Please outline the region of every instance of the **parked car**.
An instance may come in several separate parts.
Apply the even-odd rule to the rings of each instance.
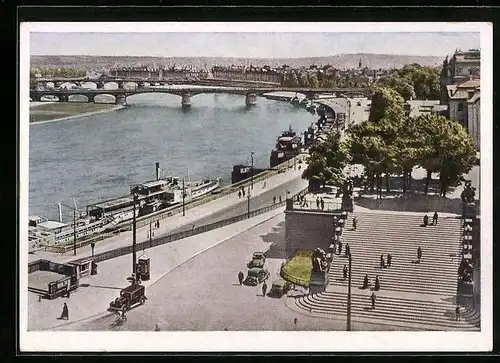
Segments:
[[[290,283],[282,279],[273,282],[270,292],[270,295],[280,298],[289,291],[291,287]]]
[[[108,310],[113,311],[118,311],[120,310],[124,312],[128,310],[133,306],[137,304],[141,305],[145,303],[146,299],[145,292],[145,286],[140,284],[133,284],[128,286],[120,291],[120,296],[110,303]]]
[[[261,268],[250,268],[252,269],[248,270],[247,276],[244,282],[245,285],[256,286],[268,278],[270,275],[269,271],[265,269]]]
[[[250,268],[255,268],[255,267],[259,268],[263,268],[266,259],[263,252],[254,252],[252,258],[252,260],[246,265]]]

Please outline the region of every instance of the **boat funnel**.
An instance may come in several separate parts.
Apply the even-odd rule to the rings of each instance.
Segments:
[[[59,222],[63,223],[61,222],[63,222],[62,215],[62,208],[61,203],[58,203],[59,220]]]
[[[156,180],[159,180],[159,172],[160,166],[159,162],[156,162]]]

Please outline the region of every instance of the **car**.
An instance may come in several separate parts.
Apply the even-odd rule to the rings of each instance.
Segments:
[[[273,282],[270,292],[270,295],[280,298],[290,290],[291,286],[291,284],[285,280],[281,279],[280,279]]]
[[[248,264],[247,266],[250,268],[258,267],[259,268],[263,268],[266,259],[264,253],[262,252],[254,252],[252,258],[252,259]]]
[[[128,310],[133,306],[137,304],[141,305],[145,303],[146,299],[145,292],[145,286],[137,283],[133,283],[132,285],[126,287],[120,291],[120,296],[110,303],[108,310],[113,311],[120,311],[124,312]]]
[[[261,268],[252,268],[248,270],[247,276],[244,282],[245,285],[256,286],[260,283],[267,279],[270,275],[269,271],[265,269]]]

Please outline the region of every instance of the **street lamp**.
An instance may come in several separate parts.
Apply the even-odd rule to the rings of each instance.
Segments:
[[[139,187],[135,186],[132,188],[133,202],[133,241],[132,248],[133,266],[132,271],[134,275],[135,277],[137,268],[136,263],[136,205],[138,196],[137,192],[138,188]]]
[[[348,285],[347,306],[347,331],[351,331],[351,283],[352,261],[352,257],[350,251],[348,255],[349,260],[348,277]]]
[[[253,190],[253,181],[254,169],[253,164],[254,162],[253,157],[254,153],[252,150],[251,155],[251,187]]]
[[[247,198],[247,218],[250,218],[250,186],[248,187]]]
[[[76,208],[72,207],[69,206],[62,203],[58,203],[63,206],[64,206],[73,210],[73,250],[75,257],[77,253],[76,242]]]

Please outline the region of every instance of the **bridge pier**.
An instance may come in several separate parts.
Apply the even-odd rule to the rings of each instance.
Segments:
[[[257,104],[257,95],[254,93],[247,93],[246,95],[245,104],[248,106],[252,106]]]
[[[181,104],[183,108],[190,108],[191,106],[191,94],[189,93],[183,93],[182,95],[182,99]]]
[[[67,95],[60,94],[56,96],[59,98],[59,102],[69,102],[69,96]]]
[[[124,95],[116,95],[115,98],[115,104],[118,105],[126,106],[127,105],[126,100],[126,96]]]
[[[95,97],[94,95],[90,95],[86,94],[85,96],[86,96],[88,100],[86,101],[89,103],[95,103]]]
[[[103,89],[105,84],[104,82],[97,82],[96,85],[96,89]]]
[[[31,94],[30,97],[32,101],[36,102],[40,102],[41,100],[41,96],[38,94]]]
[[[119,89],[123,89],[124,87],[125,82],[119,81],[121,82],[116,82],[118,83],[118,87]]]

